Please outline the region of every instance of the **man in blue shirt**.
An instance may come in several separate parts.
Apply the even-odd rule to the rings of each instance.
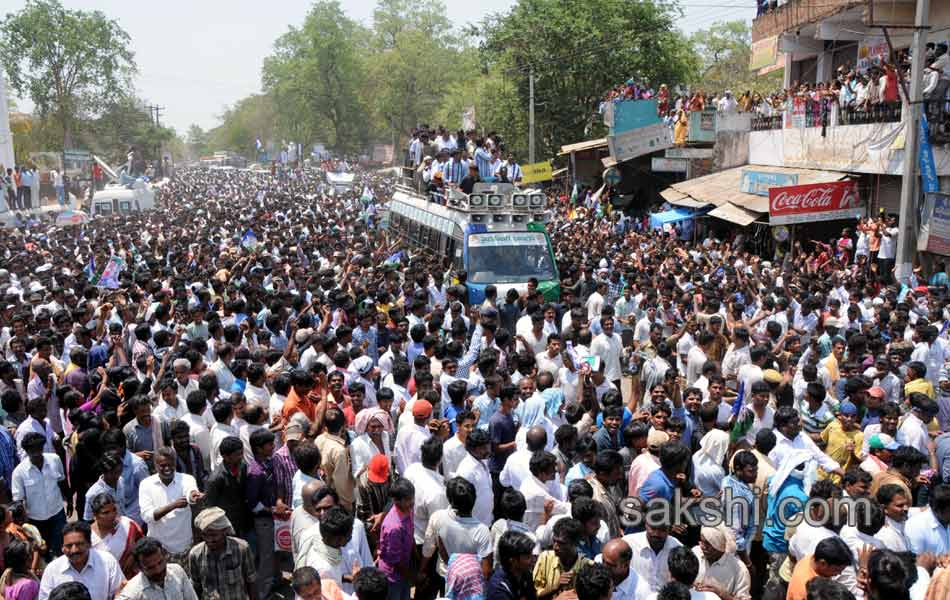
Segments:
[[[807,463],[813,458],[807,450],[796,450],[786,455],[776,472],[769,481],[766,519],[763,528],[763,547],[769,554],[769,581],[779,581],[779,570],[788,553],[788,542],[785,537],[786,525],[793,516],[802,511],[809,498],[804,489],[804,480]]]
[[[508,457],[516,450],[515,438],[517,430],[512,413],[518,402],[518,389],[511,384],[502,388],[500,395],[500,403],[499,410],[493,414],[489,420],[489,433],[491,440],[492,454],[489,464],[489,469],[495,482],[502,470]]]
[[[687,468],[691,459],[691,452],[686,446],[679,442],[668,442],[660,448],[660,468],[649,475],[640,489],[639,498],[645,504],[657,498],[669,501],[673,501],[675,490],[685,481]]]
[[[917,513],[908,519],[904,530],[910,550],[919,556],[924,553],[932,553],[940,556],[950,553],[950,484],[941,484],[933,487],[929,510]]]

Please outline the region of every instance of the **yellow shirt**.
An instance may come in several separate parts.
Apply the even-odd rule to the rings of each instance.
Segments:
[[[932,384],[927,379],[921,378],[905,384],[904,389],[904,393],[905,397],[909,396],[912,393],[918,392],[926,395],[931,399],[935,399],[935,393]]]
[[[860,464],[861,460],[860,453],[863,442],[863,432],[858,429],[850,431],[844,431],[841,422],[836,419],[828,424],[821,434],[821,438],[826,444],[825,453],[841,465],[842,470],[846,471],[852,466]],[[821,469],[818,476],[823,479],[827,477],[827,473]],[[848,444],[852,445],[849,450]]]
[[[534,568],[533,581],[537,595],[556,593],[562,590],[559,582],[563,572],[559,559],[553,550],[547,550],[540,554]],[[569,571],[571,579],[564,589],[573,587],[574,577],[581,567],[591,561],[578,554],[577,560]]]

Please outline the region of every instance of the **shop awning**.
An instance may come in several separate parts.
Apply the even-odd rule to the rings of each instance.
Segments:
[[[598,138],[600,139],[591,140],[562,146],[559,155],[566,155],[577,152],[602,148],[606,148],[608,145],[607,138]]]
[[[665,224],[678,222],[695,218],[698,215],[691,210],[677,209],[650,214],[650,220],[651,228],[655,229],[660,228]]]
[[[848,175],[840,172],[752,165],[745,165],[704,176],[673,184],[661,192],[661,196],[669,203],[678,206],[690,207],[703,206],[710,204],[720,207],[728,203],[749,213],[768,214],[769,202],[767,197],[740,191],[743,170],[749,170],[766,173],[797,174],[799,185],[844,180]],[[736,223],[740,221],[725,219]]]
[[[745,227],[757,220],[763,213],[753,211],[740,207],[728,202],[718,206],[708,213],[708,216],[715,217]]]

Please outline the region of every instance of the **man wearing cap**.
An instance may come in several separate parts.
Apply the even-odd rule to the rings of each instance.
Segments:
[[[200,512],[195,519],[195,528],[199,530],[203,541],[192,548],[188,554],[186,568],[198,598],[217,598],[221,600],[258,600],[254,562],[254,557],[247,542],[234,536],[231,524],[221,508],[211,507]],[[273,543],[268,540],[262,540],[261,543]]]
[[[868,443],[868,457],[860,464],[860,468],[873,476],[877,473],[889,470],[893,452],[899,448],[899,444],[889,435],[882,433],[877,433],[870,436]]]
[[[839,464],[842,470],[846,471],[860,462],[860,450],[863,440],[863,433],[858,427],[857,421],[858,417],[858,409],[851,401],[844,401],[840,406],[835,420],[828,424],[822,433],[821,438],[825,445],[825,453]]]
[[[644,482],[649,475],[660,468],[659,457],[660,448],[670,440],[669,435],[665,432],[651,428],[647,436],[647,451],[640,454],[633,460],[628,475],[628,496],[637,497]]]
[[[432,414],[432,404],[425,399],[416,399],[412,407],[413,424],[408,427],[400,427],[396,437],[395,446],[395,458],[396,466],[400,474],[405,473],[410,465],[417,463],[421,460],[421,445],[433,434],[427,425]]]
[[[907,400],[911,406],[911,412],[900,425],[896,437],[899,444],[913,447],[926,456],[930,456],[930,438],[927,425],[934,419],[938,412],[938,406],[934,400],[922,393],[915,393],[907,394]]]

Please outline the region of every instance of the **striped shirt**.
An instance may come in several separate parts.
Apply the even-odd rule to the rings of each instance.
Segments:
[[[493,161],[490,153],[482,147],[475,149],[474,158],[481,178],[489,177],[493,177]]]
[[[816,412],[812,412],[804,402],[801,408],[802,429],[809,434],[820,434],[825,428],[834,418],[827,405],[823,403]]]

